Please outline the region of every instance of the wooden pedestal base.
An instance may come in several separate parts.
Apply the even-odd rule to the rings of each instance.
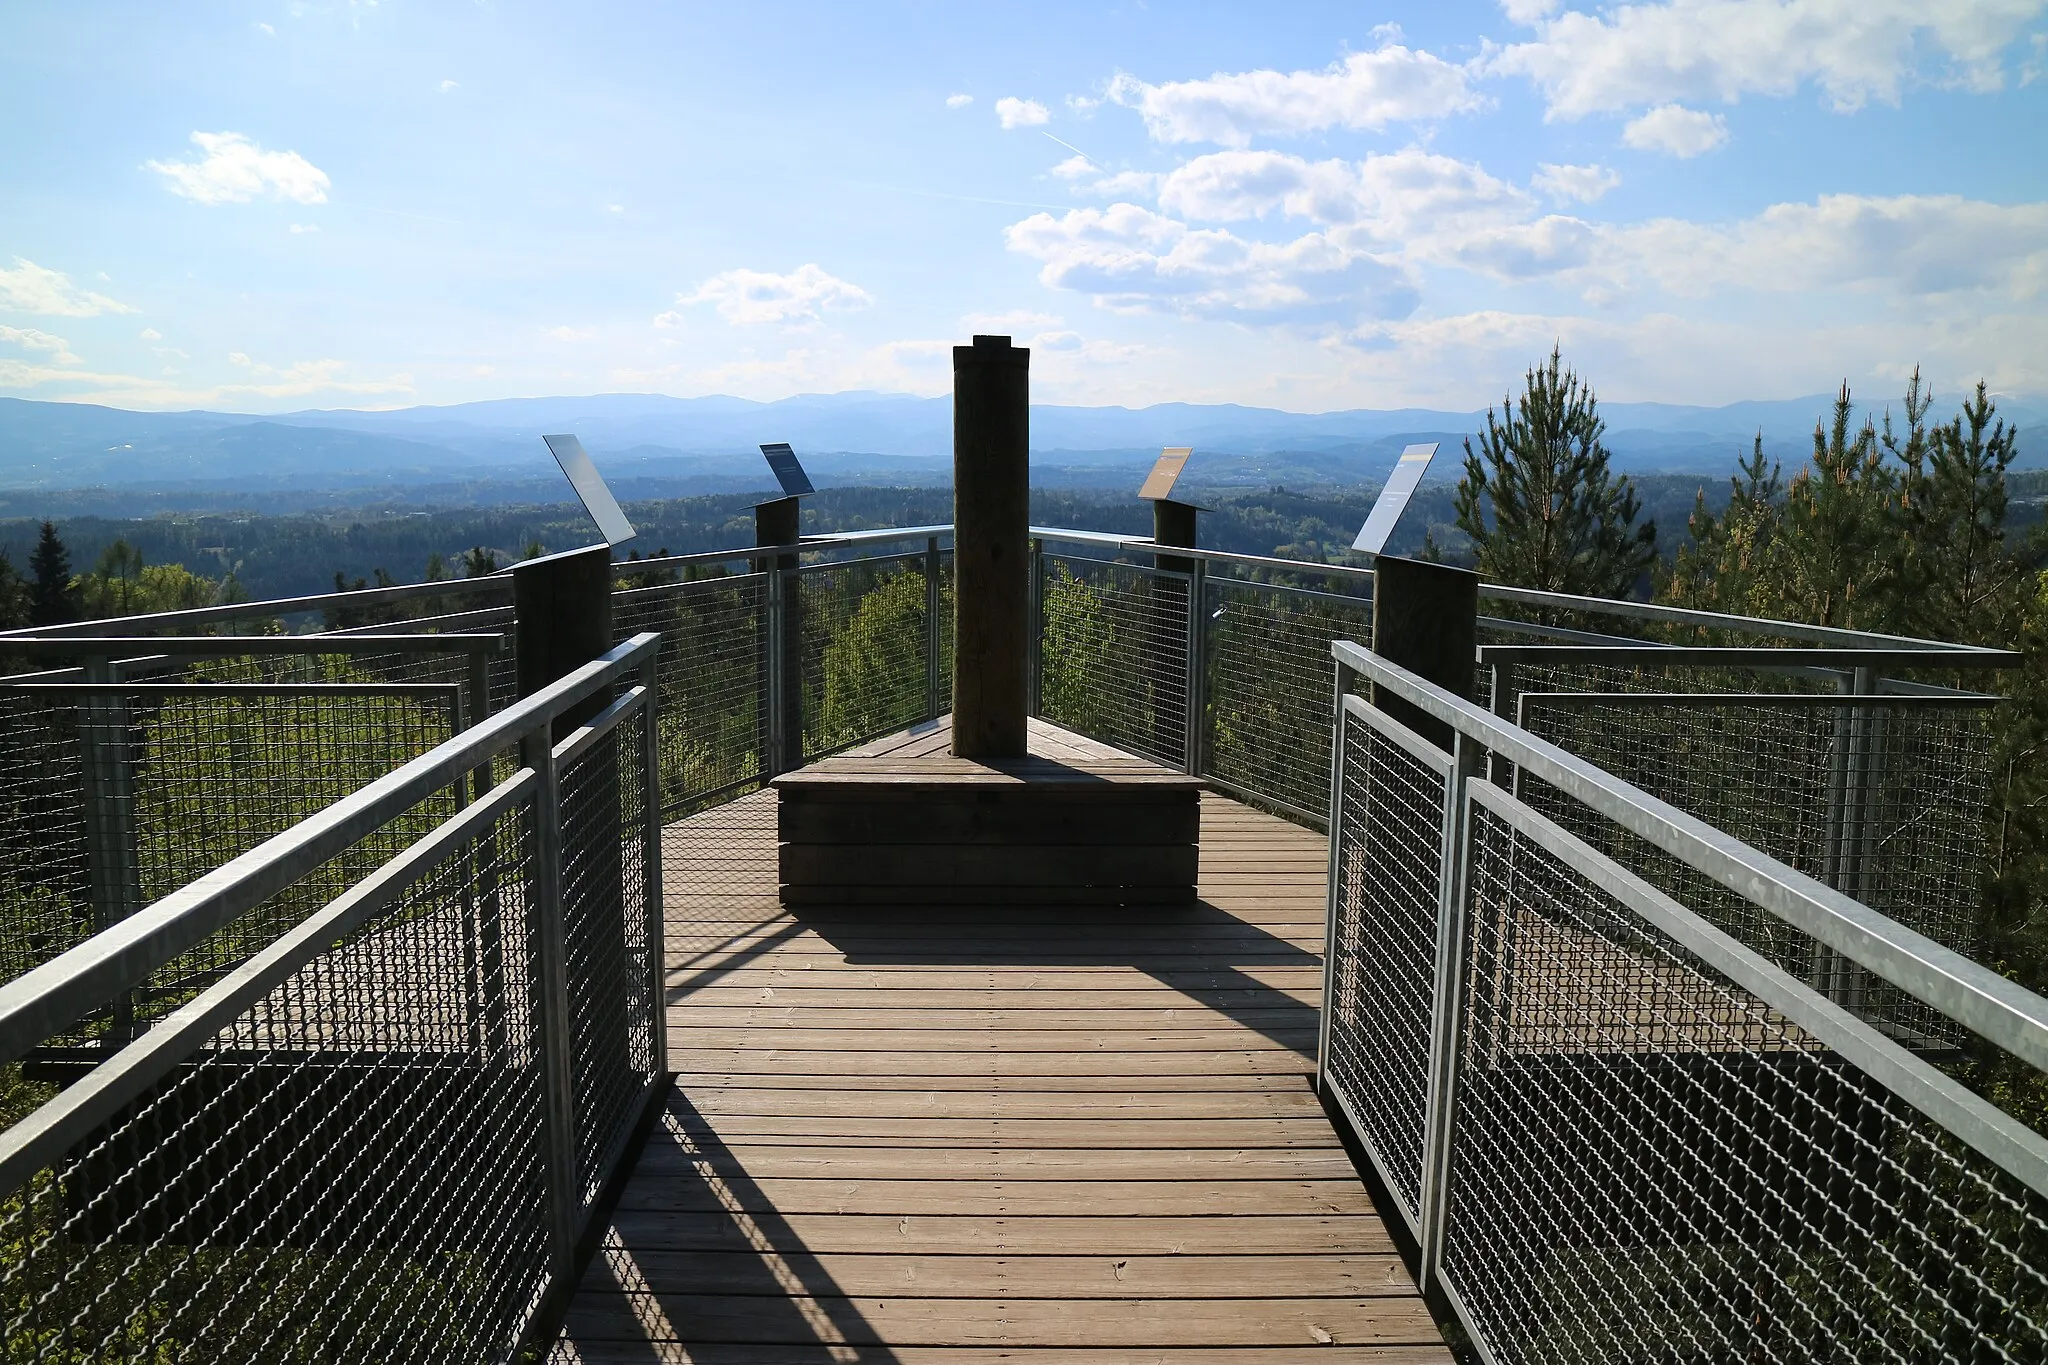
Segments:
[[[1029,758],[990,765],[952,757],[943,719],[777,778],[780,892],[785,904],[1184,904],[1194,899],[1197,872],[1200,781],[1032,720]]]

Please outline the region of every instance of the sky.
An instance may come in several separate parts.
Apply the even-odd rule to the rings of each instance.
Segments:
[[[0,6],[0,396],[258,412],[622,391],[769,399],[816,391],[946,392],[952,345],[995,331],[1032,346],[1035,399],[1071,403],[1231,402],[1293,409],[1476,407],[1499,400],[1554,343],[1607,400],[1713,404],[1814,394],[1847,379],[1864,394],[1896,394],[1918,364],[1944,399],[1981,377],[2000,393],[2048,395],[2048,0],[1501,0],[1497,3],[731,3],[79,3]]]

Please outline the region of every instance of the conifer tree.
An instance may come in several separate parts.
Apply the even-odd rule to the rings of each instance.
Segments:
[[[1916,582],[1914,624],[1942,638],[1985,644],[2006,644],[2016,626],[2023,565],[2006,544],[2007,470],[2017,454],[2016,431],[1996,416],[1996,407],[1981,379],[1972,397],[1951,421],[1932,430],[1912,509],[1913,542],[1921,551],[1921,581]]]
[[[1478,450],[1466,439],[1464,472],[1455,499],[1457,524],[1476,543],[1480,572],[1503,582],[1544,590],[1609,597],[1626,596],[1655,558],[1655,522],[1635,523],[1641,507],[1630,479],[1611,473],[1595,394],[1562,361],[1556,346],[1547,362],[1528,371],[1520,400],[1504,399],[1498,420],[1490,407]]]
[[[31,554],[30,624],[41,626],[61,624],[76,619],[75,600],[73,595],[68,551],[51,522],[46,520],[41,525],[37,546]]]
[[[30,624],[30,585],[20,574],[5,551],[0,551],[0,629],[14,629]]]
[[[1766,615],[1828,626],[1881,630],[1894,626],[1910,582],[1903,534],[1902,473],[1885,462],[1887,450],[1869,419],[1851,436],[1854,402],[1846,380],[1838,391],[1830,418],[1816,423],[1811,464],[1794,476],[1786,496],[1781,568],[1774,600],[1762,603]]]
[[[1757,431],[1750,456],[1740,463],[1738,475],[1730,479],[1730,501],[1718,517],[1708,509],[1702,489],[1688,523],[1692,543],[1676,550],[1671,573],[1661,597],[1675,605],[1747,615],[1768,614],[1781,546],[1784,489],[1781,464],[1766,457],[1761,430]]]

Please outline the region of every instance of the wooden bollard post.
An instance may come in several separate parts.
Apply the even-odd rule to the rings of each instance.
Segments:
[[[955,632],[952,751],[958,757],[985,761],[1025,757],[1027,750],[1028,660],[1029,352],[1002,336],[975,336],[972,346],[954,347],[955,495]]]
[[[517,638],[517,688],[520,698],[529,696],[613,648],[612,563],[610,547],[599,545],[530,560],[512,567]],[[557,741],[603,710],[610,699],[596,696],[558,717],[552,730]]]
[[[1380,554],[1375,563],[1372,651],[1462,698],[1470,700],[1474,690],[1478,573],[1454,566]],[[1380,688],[1372,702],[1400,722],[1448,751],[1452,746],[1452,728]]]

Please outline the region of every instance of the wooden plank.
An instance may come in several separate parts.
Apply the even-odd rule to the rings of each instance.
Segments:
[[[1005,1300],[818,1296],[793,1304],[780,1300],[676,1292],[648,1296],[678,1340],[811,1344],[821,1340],[880,1345],[999,1345],[1009,1348],[1084,1345],[1135,1348],[1207,1346],[1290,1346],[1328,1344],[1427,1344],[1441,1340],[1419,1296],[1352,1298]],[[573,1338],[649,1340],[648,1325],[625,1294],[585,1293],[576,1297],[565,1330]]]
[[[769,1006],[692,1004],[691,1021],[718,1028],[768,1028],[788,1024],[805,1028],[832,1028],[852,1030],[985,1029],[1045,1029],[1049,1012],[1039,1009],[984,1009],[965,1007],[836,1007],[780,1003]],[[1160,1029],[1212,1029],[1219,1021],[1219,1011],[1185,1005],[1153,1009],[1071,1009],[1055,1014],[1060,1026],[1080,1030],[1108,1032],[1147,1032]],[[1276,1026],[1284,1029],[1315,1030],[1315,1012],[1291,1003],[1280,1008],[1249,1007],[1227,1011],[1227,1019],[1246,1027]]]
[[[1207,1092],[1241,1094],[1266,1094],[1301,1090],[1310,1073],[1306,1066],[1263,1074],[1173,1074],[1160,1076],[1121,1074],[1065,1078],[1057,1075],[993,1076],[949,1074],[922,1074],[927,1064],[923,1058],[904,1058],[900,1064],[912,1074],[858,1073],[861,1089],[871,1093],[907,1091],[1018,1094],[1104,1093],[1131,1094]],[[848,1072],[814,1073],[777,1072],[763,1069],[733,1072],[696,1070],[680,1073],[693,1094],[741,1090],[805,1091],[846,1089],[849,1079]],[[832,1054],[813,1054],[828,1059]]]
[[[965,842],[1047,843],[1068,847],[1104,843],[1195,844],[1200,836],[1200,808],[1192,801],[1123,803],[1109,820],[1094,808],[1061,803],[865,803],[792,801],[779,810],[778,839],[799,843],[856,844],[923,844]]]
[[[1092,1117],[1077,1119],[900,1117],[896,1118],[688,1113],[677,1118],[675,1130],[689,1135],[691,1141],[734,1146],[809,1145],[824,1139],[840,1146],[932,1146],[1085,1148],[1222,1148],[1341,1145],[1323,1115],[1302,1112],[1292,1117],[1212,1118],[1196,1126],[1175,1120]]]
[[[633,1254],[631,1268],[652,1292],[782,1296],[791,1278],[830,1285],[846,1295],[912,1295],[922,1298],[1238,1298],[1269,1295],[1287,1298],[1350,1298],[1414,1292],[1414,1282],[1398,1255],[1386,1254],[1075,1256],[944,1255],[905,1253],[786,1253],[787,1273],[756,1252],[735,1249],[715,1251],[640,1251]],[[582,1281],[587,1286],[616,1289],[621,1268],[598,1259]]]
[[[1171,1119],[1189,1123],[1232,1117],[1262,1117],[1321,1113],[1319,1102],[1304,1089],[1292,1092],[1143,1092],[1139,1093],[954,1091],[950,1090],[897,1091],[748,1088],[704,1091],[691,1097],[697,1111],[707,1114],[796,1115],[816,1114],[855,1117],[1025,1117],[1075,1119],[1089,1117]]]
[[[855,1180],[1070,1180],[1103,1181],[1312,1179],[1346,1181],[1356,1173],[1343,1149],[1195,1149],[1191,1150],[999,1149],[922,1148],[844,1149],[833,1146],[716,1147],[708,1151],[689,1151],[671,1141],[650,1145],[636,1169],[636,1177],[707,1175],[729,1180],[798,1177]]]
[[[1188,1051],[1193,1052],[1275,1050],[1311,1055],[1317,1041],[1315,1029],[1261,1031],[1239,1028],[1214,1028],[1105,1034],[1098,1031],[1006,1030],[997,1035],[978,1030],[893,1030],[885,1039],[905,1053],[934,1051],[1087,1054],[1098,1051]],[[804,1050],[871,1052],[880,1040],[872,1033],[784,1026],[773,1034],[776,1045]],[[763,1040],[761,1029],[699,1027],[672,1019],[667,1032],[671,1047],[739,1047]]]
[[[669,1340],[657,1345],[642,1337],[631,1340],[564,1341],[557,1365],[1452,1365],[1454,1358],[1446,1347],[1405,1345],[1214,1348],[1147,1348],[1136,1354],[1127,1349],[978,1347],[860,1346],[813,1344],[692,1343],[685,1349]]]
[[[1396,1248],[1384,1225],[1376,1216],[1331,1214],[1141,1215],[1126,1217],[969,1215],[965,1214],[871,1215],[773,1210],[763,1216],[723,1210],[621,1209],[612,1224],[618,1243],[628,1248],[655,1247],[676,1251],[738,1249],[769,1242],[814,1253],[1158,1255],[1211,1254],[1283,1255],[1316,1254],[1381,1254]]]
[[[1081,1089],[1100,1083],[1195,1076],[1272,1078],[1305,1076],[1313,1071],[1313,1061],[1290,1051],[1125,1052],[1076,1054],[990,1052],[964,1055],[951,1051],[905,1053],[894,1049],[805,1051],[772,1046],[761,1048],[673,1048],[670,1054],[671,1066],[693,1087],[709,1074],[737,1076],[756,1074],[771,1076],[825,1074],[843,1077],[891,1077],[1009,1079],[1071,1079]]]

